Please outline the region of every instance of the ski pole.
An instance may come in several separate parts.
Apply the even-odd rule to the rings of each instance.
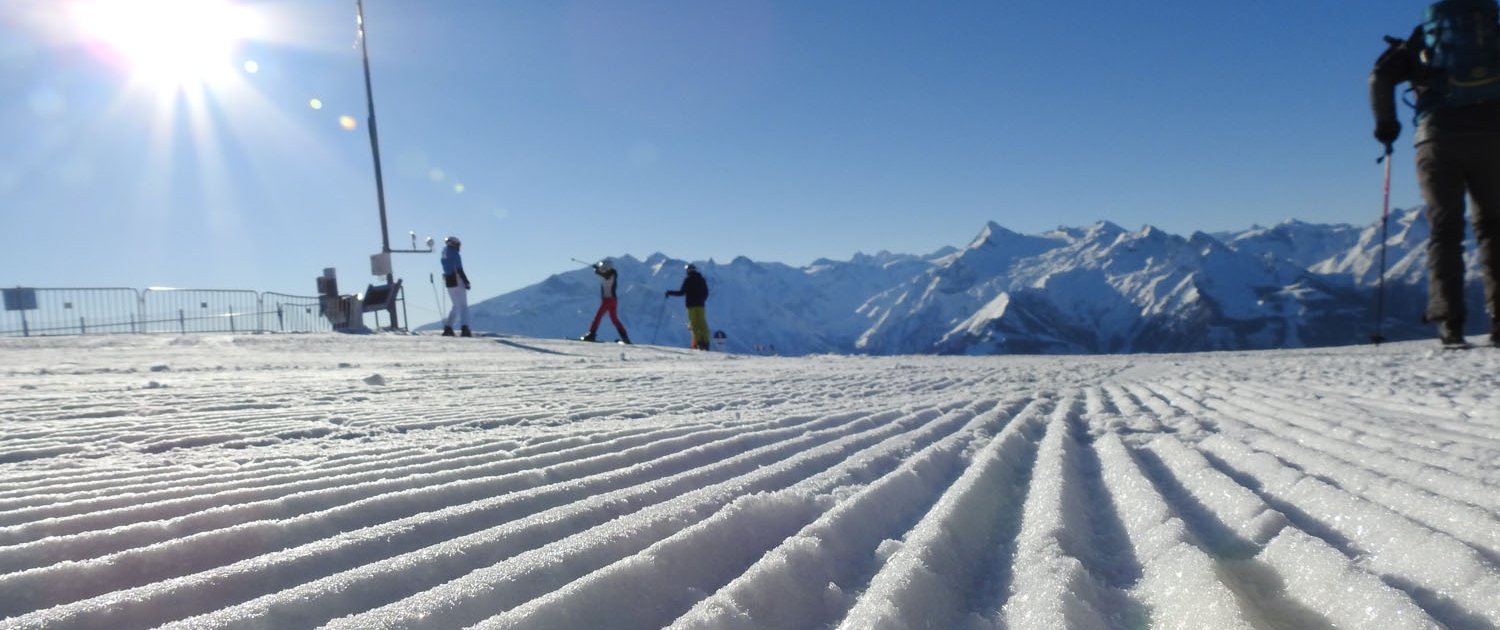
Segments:
[[[659,309],[658,320],[658,324],[653,333],[651,344],[653,345],[657,345],[657,340],[659,333],[664,321],[666,302],[666,298],[664,297]]]
[[[583,265],[587,267],[593,267],[595,263],[590,263],[580,260],[576,258],[570,258],[572,261]]]
[[[1385,153],[1376,162],[1384,162],[1383,201],[1381,227],[1381,237],[1379,261],[1379,272],[1377,284],[1377,295],[1375,311],[1376,325],[1375,333],[1370,340],[1377,346],[1385,340],[1382,333],[1383,311],[1383,294],[1384,276],[1386,268],[1386,243],[1388,235],[1388,220],[1390,195],[1391,161],[1392,149],[1391,145],[1387,143]]]

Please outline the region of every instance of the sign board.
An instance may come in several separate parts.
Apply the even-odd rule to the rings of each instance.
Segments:
[[[3,295],[4,307],[6,311],[14,311],[37,310],[36,294],[35,289],[16,287],[18,288],[0,290]]]
[[[385,276],[391,274],[391,265],[390,254],[387,252],[371,255],[371,275],[378,276]]]

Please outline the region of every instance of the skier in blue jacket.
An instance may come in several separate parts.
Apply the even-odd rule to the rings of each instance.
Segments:
[[[443,336],[454,336],[453,325],[457,319],[461,327],[460,336],[467,337],[473,336],[469,327],[469,312],[467,302],[467,292],[470,288],[470,282],[463,268],[460,253],[461,240],[454,236],[450,236],[445,239],[445,247],[441,255],[441,263],[446,286],[452,302],[452,307],[445,321]]]

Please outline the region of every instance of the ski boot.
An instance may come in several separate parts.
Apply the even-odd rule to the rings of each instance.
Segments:
[[[619,343],[627,345],[631,345],[631,342],[628,337],[624,330],[619,331]]]
[[[444,326],[441,336],[450,337],[455,336],[454,331],[451,326]]]
[[[472,337],[471,329],[467,326],[462,326],[460,331],[459,336],[464,337]]]
[[[1439,327],[1440,340],[1443,348],[1450,350],[1468,349],[1472,346],[1467,342],[1462,333],[1462,322],[1449,320],[1442,322]]]
[[[595,341],[595,331],[590,330],[587,334],[580,338],[581,341],[591,342]]]

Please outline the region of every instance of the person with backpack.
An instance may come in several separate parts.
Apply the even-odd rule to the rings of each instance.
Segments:
[[[709,292],[706,281],[693,264],[687,264],[685,268],[686,276],[679,289],[675,291],[669,290],[665,292],[665,297],[684,296],[692,337],[692,349],[710,350],[710,332],[706,322],[705,305]]]
[[[1466,192],[1473,204],[1471,215],[1483,277],[1486,309],[1490,318],[1490,344],[1500,346],[1500,210],[1500,8],[1495,0],[1443,0],[1427,7],[1423,21],[1406,40],[1388,37],[1389,48],[1379,57],[1369,78],[1370,98],[1376,124],[1374,134],[1389,156],[1402,128],[1396,117],[1395,87],[1405,81],[1415,96],[1415,162],[1431,234],[1427,249],[1428,302],[1423,320],[1435,324],[1444,347],[1467,347],[1463,334],[1465,321],[1463,244]]]
[[[630,344],[629,338],[617,314],[618,301],[616,292],[618,276],[617,272],[613,267],[611,261],[605,259],[596,263],[593,267],[594,273],[601,278],[601,303],[592,321],[587,334],[580,339],[584,341],[595,341],[597,329],[602,317],[607,313],[618,333],[620,343]]]
[[[450,236],[445,239],[445,246],[440,259],[445,283],[453,305],[445,321],[442,336],[454,336],[453,324],[457,321],[461,327],[460,337],[472,337],[469,325],[469,312],[466,295],[471,286],[463,267],[460,254],[461,241],[458,237]]]

